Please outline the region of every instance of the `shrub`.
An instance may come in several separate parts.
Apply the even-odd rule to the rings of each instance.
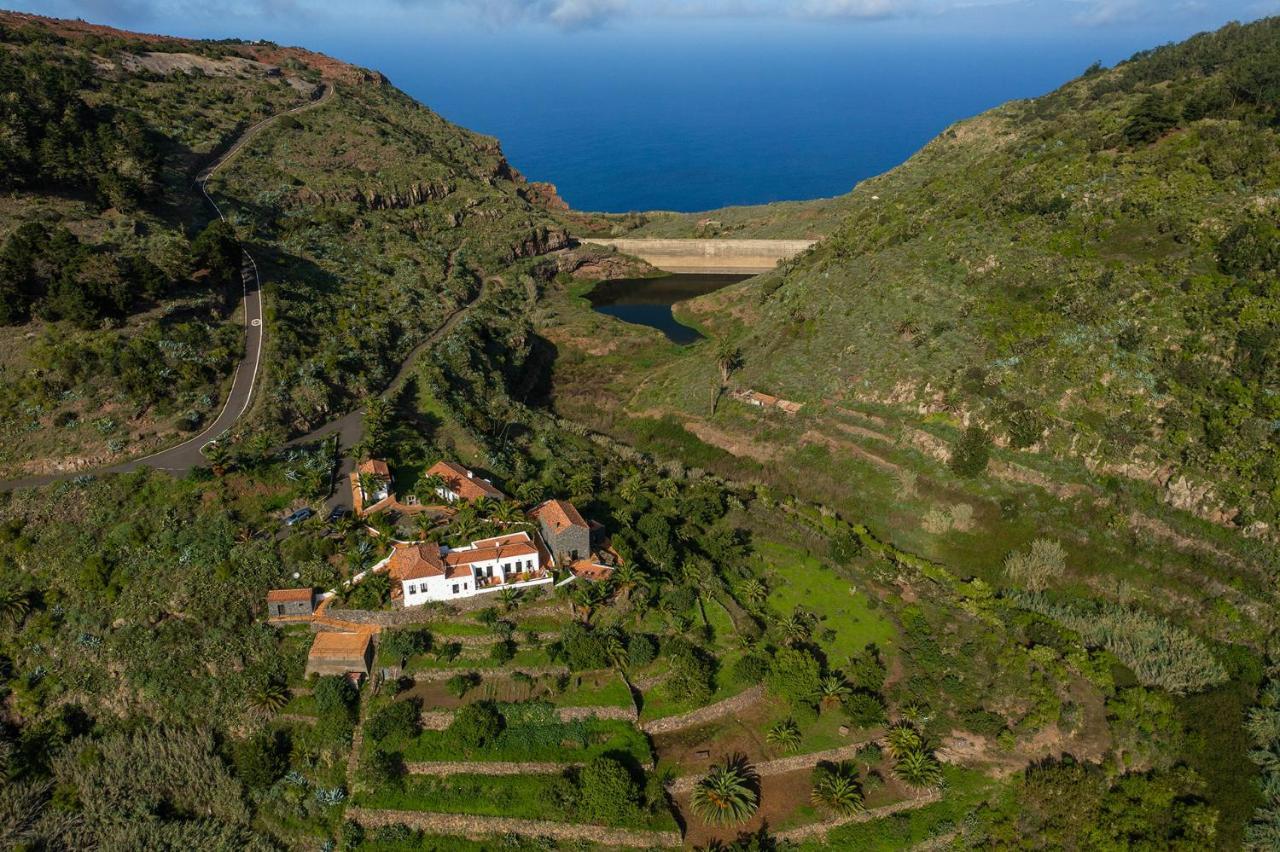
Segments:
[[[446,690],[455,697],[460,699],[469,691],[480,684],[481,679],[477,673],[473,672],[455,674],[446,681]]]
[[[355,688],[347,678],[340,676],[320,676],[315,682],[313,689],[313,697],[318,711],[322,716],[339,717],[354,722],[358,694]]]
[[[1196,692],[1223,682],[1229,678],[1225,668],[1198,637],[1158,616],[1120,604],[1077,606],[1049,601],[1043,595],[1015,592],[1010,595],[1010,600],[1017,605],[1050,618],[1079,634],[1085,645],[1105,648],[1130,668],[1139,681],[1146,686],[1156,686],[1178,695]]]
[[[260,732],[236,744],[233,750],[233,761],[236,773],[248,787],[258,789],[268,788],[283,776],[288,767],[288,744],[284,737],[278,732]]]
[[[372,714],[364,727],[365,734],[375,741],[379,741],[390,738],[401,739],[410,739],[419,733],[420,705],[418,700],[407,700],[395,701]]]
[[[710,697],[714,690],[715,659],[704,650],[681,637],[674,637],[666,643],[666,655],[670,663],[670,672],[665,682],[665,687],[671,696],[679,701],[704,702]]]
[[[510,640],[503,640],[495,643],[491,646],[490,653],[490,658],[495,662],[501,665],[507,663],[515,657],[517,648],[515,642]]]
[[[771,692],[788,700],[792,705],[811,704],[814,696],[819,692],[821,680],[821,669],[818,661],[806,650],[793,648],[782,648],[773,658],[765,684]]]
[[[843,700],[843,709],[846,715],[855,726],[863,728],[877,727],[887,720],[885,705],[879,695],[862,691],[855,691]]]
[[[1010,580],[1033,592],[1043,591],[1055,580],[1061,577],[1065,570],[1066,553],[1062,546],[1054,540],[1041,538],[1033,541],[1030,550],[1025,553],[1014,552],[1005,561],[1005,571]]]
[[[399,786],[402,782],[406,769],[401,753],[380,748],[371,750],[364,760],[363,769],[363,776],[376,786]]]
[[[851,657],[845,669],[849,681],[853,687],[867,692],[878,693],[883,686],[887,671],[878,648],[874,643],[870,643],[864,648],[863,652]]]
[[[491,701],[482,701],[462,707],[455,716],[449,727],[450,734],[465,748],[483,748],[491,744],[500,736],[506,725],[505,718]]]
[[[949,463],[951,470],[959,476],[970,478],[978,476],[986,470],[990,457],[991,439],[982,427],[975,425],[968,428],[954,447]]]
[[[425,629],[402,629],[384,632],[380,638],[380,648],[389,657],[397,661],[403,667],[410,657],[428,652],[432,646],[432,635]]]
[[[731,668],[730,673],[736,683],[747,685],[755,685],[763,682],[767,676],[770,668],[769,660],[761,654],[755,653],[750,653],[736,660]]]
[[[631,668],[640,668],[649,664],[656,658],[658,649],[657,641],[647,634],[634,634],[629,639],[627,643],[628,663]]]
[[[578,798],[579,813],[585,820],[610,824],[621,822],[637,810],[640,798],[640,790],[630,772],[620,761],[608,756],[600,756],[590,761],[580,772],[578,778],[579,793]]]
[[[608,667],[609,663],[606,646],[601,637],[593,631],[581,624],[573,623],[564,628],[559,644],[565,664],[573,671],[595,670]]]

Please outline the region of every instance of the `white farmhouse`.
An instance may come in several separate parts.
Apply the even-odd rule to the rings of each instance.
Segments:
[[[393,582],[398,582],[404,607],[415,606],[432,601],[444,601],[469,597],[506,588],[520,588],[550,583],[553,579],[547,570],[549,559],[544,551],[525,531],[473,542],[465,547],[450,549],[431,543],[416,543],[397,546],[389,562],[388,571]]]

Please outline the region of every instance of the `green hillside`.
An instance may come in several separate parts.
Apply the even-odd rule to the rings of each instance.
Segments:
[[[238,236],[258,259],[267,291],[266,388],[278,404],[254,412],[255,422],[277,435],[325,421],[386,384],[398,363],[450,310],[478,293],[482,277],[564,240],[558,226],[524,200],[525,184],[509,167],[495,141],[450,125],[373,74],[305,51],[258,43],[202,42],[139,36],[73,22],[55,22],[7,13],[0,18],[0,87],[10,96],[0,105],[11,133],[0,150],[5,196],[0,203],[0,388],[0,474],[86,466],[138,455],[195,433],[217,413],[240,348],[238,251],[226,241]],[[301,106],[307,108],[267,124],[207,185],[233,224],[198,239],[214,215],[193,180],[257,122]]]

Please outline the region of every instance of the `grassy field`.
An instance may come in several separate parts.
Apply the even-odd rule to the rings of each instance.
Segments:
[[[650,748],[644,735],[627,721],[587,719],[569,723],[514,727],[502,735],[492,747],[464,750],[456,743],[456,737],[447,731],[424,731],[404,749],[405,759],[411,761],[446,761],[459,760],[537,762],[584,762],[601,754],[620,753],[629,755],[642,765],[647,765],[651,758]]]
[[[894,624],[874,607],[879,604],[848,579],[842,577],[820,560],[795,548],[773,542],[760,542],[758,556],[771,583],[769,602],[778,612],[790,613],[798,607],[817,613],[820,621],[817,632],[832,630],[835,637],[821,642],[830,659],[837,663],[861,652],[869,644],[875,644],[887,656],[891,656],[895,641]]]

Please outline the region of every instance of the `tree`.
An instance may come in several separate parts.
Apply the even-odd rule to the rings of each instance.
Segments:
[[[881,725],[886,721],[886,712],[884,703],[880,696],[876,694],[862,691],[854,691],[843,700],[843,709],[845,714],[854,725],[861,728],[869,728]]]
[[[398,787],[402,784],[406,769],[401,753],[376,747],[369,751],[363,763],[363,774],[373,785],[381,787]]]
[[[742,366],[742,355],[738,347],[729,341],[723,339],[718,342],[716,350],[716,361],[719,373],[719,382],[714,391],[711,412],[714,415],[721,397],[733,373]]]
[[[587,821],[606,824],[615,824],[623,821],[637,810],[640,800],[640,789],[632,775],[620,761],[606,755],[594,758],[581,769],[578,778],[579,795],[578,802],[581,817]]]
[[[794,719],[788,718],[772,725],[766,734],[766,740],[777,746],[784,752],[791,752],[798,749],[802,739],[800,729]]]
[[[1160,93],[1153,93],[1146,96],[1134,110],[1123,132],[1124,139],[1129,146],[1138,147],[1155,141],[1167,132],[1177,126],[1178,116],[1174,105],[1168,97]]]
[[[379,641],[382,652],[403,668],[411,657],[429,652],[432,646],[432,635],[429,631],[419,628],[402,629],[384,631]]]
[[[743,602],[753,610],[759,610],[767,599],[769,591],[764,582],[758,578],[752,577],[743,582],[740,591]]]
[[[690,807],[701,820],[710,825],[725,826],[740,823],[750,818],[758,809],[758,775],[740,754],[716,766],[695,784],[690,797]]]
[[[878,647],[873,643],[869,643],[861,653],[850,657],[847,668],[847,672],[850,683],[857,689],[872,693],[877,693],[882,689],[887,673],[887,669],[881,657]]]
[[[191,255],[195,268],[208,271],[208,281],[213,288],[222,290],[229,303],[241,290],[242,250],[233,227],[224,220],[216,219],[204,228],[191,245]]]
[[[478,749],[492,745],[505,729],[505,719],[492,701],[480,701],[465,706],[458,711],[449,727],[449,734],[465,749]]]
[[[825,807],[842,816],[846,816],[864,810],[864,798],[856,767],[848,762],[832,763],[823,761],[816,766],[812,774],[812,789],[811,798],[814,804]]]
[[[314,683],[312,694],[319,714],[338,716],[354,720],[356,704],[358,699],[358,694],[355,688],[347,678],[335,675],[319,676]]]
[[[991,439],[981,426],[973,425],[966,430],[952,451],[949,465],[952,471],[962,477],[973,478],[982,474],[986,469],[989,462],[991,447]]]

